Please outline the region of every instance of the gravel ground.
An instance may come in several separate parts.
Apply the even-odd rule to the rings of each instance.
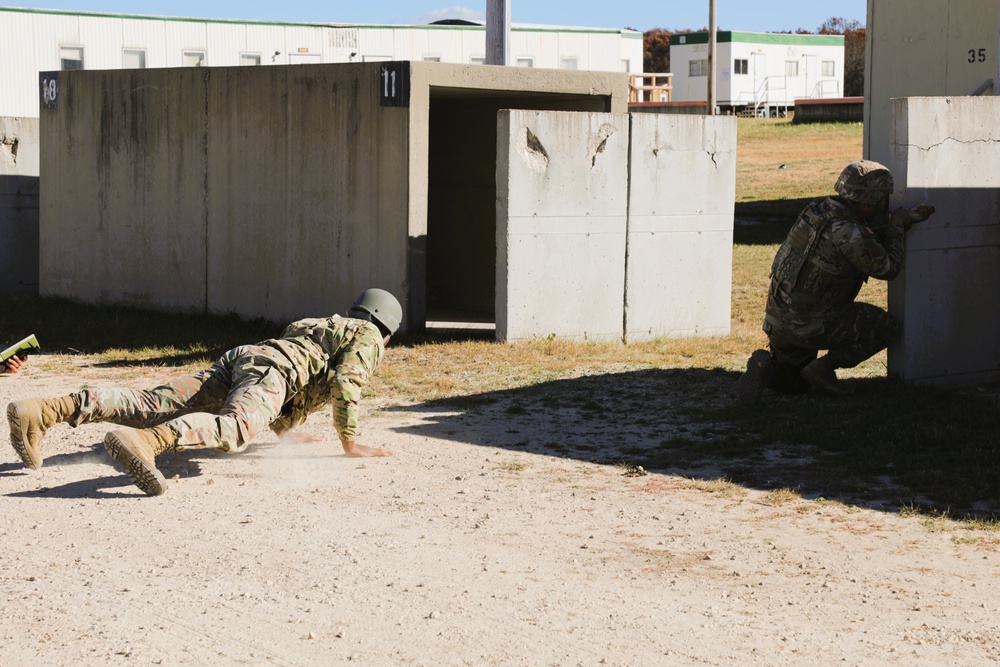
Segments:
[[[1000,543],[961,524],[796,497],[779,504],[768,493],[681,474],[653,473],[525,447],[559,423],[493,408],[463,412],[431,404],[406,406],[374,398],[364,404],[362,442],[393,449],[395,457],[364,460],[343,457],[328,414],[313,415],[303,428],[326,442],[292,445],[263,435],[241,456],[199,451],[160,456],[160,468],[173,481],[166,495],[149,499],[133,486],[100,445],[107,426],[55,427],[46,436],[42,471],[27,471],[8,446],[0,459],[0,587],[0,666],[61,665],[835,665],[980,665],[1000,661],[1000,602],[996,595]],[[61,395],[91,383],[150,385],[168,377],[168,369],[110,369],[68,356],[60,372],[31,368],[16,377],[0,377],[0,404],[23,397]]]

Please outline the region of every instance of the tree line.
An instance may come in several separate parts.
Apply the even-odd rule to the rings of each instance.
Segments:
[[[866,27],[858,21],[834,17],[830,17],[815,32],[799,28],[794,34],[844,35],[845,53],[844,76],[844,97],[864,96],[865,49]],[[695,32],[708,32],[707,27],[700,30],[671,30],[660,28],[654,28],[644,32],[644,71],[652,73],[661,72],[671,72],[670,65],[670,36],[676,34],[689,34]],[[791,31],[775,31],[784,34],[793,34]]]

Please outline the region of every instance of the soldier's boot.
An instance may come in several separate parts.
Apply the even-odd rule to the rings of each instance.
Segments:
[[[824,357],[815,360],[806,365],[800,372],[801,377],[813,388],[830,395],[837,396],[844,396],[852,393],[851,388],[845,385],[837,378],[834,367]]]
[[[758,401],[763,391],[768,385],[774,369],[774,363],[771,355],[767,350],[759,349],[753,352],[747,362],[746,371],[737,382],[736,389],[736,398],[742,405],[752,405]]]
[[[167,481],[155,464],[155,456],[162,453],[177,450],[177,437],[165,424],[147,429],[124,428],[107,433],[104,439],[104,445],[109,455],[122,465],[136,486],[150,496],[162,495],[167,489]]]
[[[13,448],[27,467],[36,470],[42,466],[44,458],[41,451],[41,441],[46,431],[57,423],[70,421],[78,411],[71,395],[49,399],[26,399],[10,403],[7,408],[7,414],[10,430],[10,441]]]

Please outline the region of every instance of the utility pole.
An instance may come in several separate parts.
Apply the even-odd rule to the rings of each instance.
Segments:
[[[716,66],[717,44],[716,5],[716,0],[709,0],[709,38],[707,94],[707,107],[708,115],[716,115]]]
[[[511,11],[509,0],[487,0],[486,35],[486,64],[493,65],[507,65],[509,58],[510,24]]]

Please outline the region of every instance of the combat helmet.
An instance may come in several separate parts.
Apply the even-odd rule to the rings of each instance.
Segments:
[[[888,168],[881,164],[870,160],[859,160],[847,165],[841,173],[834,187],[835,191],[845,200],[863,204],[876,205],[883,204],[891,194],[894,186],[892,175]]]
[[[353,318],[371,321],[381,326],[391,335],[396,333],[401,323],[403,313],[400,303],[390,292],[377,288],[371,288],[364,291],[348,310],[348,315]]]

